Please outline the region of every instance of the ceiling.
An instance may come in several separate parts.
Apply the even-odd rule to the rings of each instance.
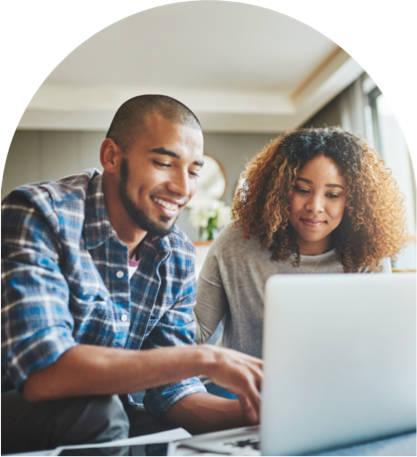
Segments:
[[[60,63],[48,77],[32,99],[19,124],[20,129],[106,130],[117,108],[128,98],[145,93],[161,93],[177,98],[187,105],[197,114],[205,131],[234,132],[276,132],[296,127],[305,121],[361,74],[363,70],[352,58],[330,40],[310,27],[287,16],[270,10],[241,3],[209,0],[177,3],[151,9],[128,17],[99,32],[77,48]]]

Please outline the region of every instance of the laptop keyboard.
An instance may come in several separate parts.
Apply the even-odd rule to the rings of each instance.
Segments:
[[[240,440],[228,442],[223,443],[227,446],[229,446],[241,448],[247,448],[245,447],[251,448],[255,450],[260,450],[260,440],[257,438],[249,438],[251,439]]]
[[[257,456],[261,455],[260,448],[260,433],[259,426],[251,426],[199,435],[193,437],[179,442],[179,446],[187,447],[196,450],[207,452],[214,452],[218,454],[227,455],[250,456]]]

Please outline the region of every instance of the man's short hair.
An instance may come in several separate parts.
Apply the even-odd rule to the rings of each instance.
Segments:
[[[145,131],[145,117],[152,112],[156,112],[168,120],[177,123],[201,130],[201,126],[195,114],[187,107],[177,100],[169,96],[149,94],[134,97],[122,104],[115,115],[105,138],[111,138],[124,152],[128,152],[138,136]]]

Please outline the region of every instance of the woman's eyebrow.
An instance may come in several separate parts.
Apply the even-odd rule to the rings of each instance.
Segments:
[[[314,183],[310,180],[305,178],[299,177],[298,176],[297,181],[301,181],[305,182],[309,184],[313,184]]]
[[[326,184],[326,187],[330,187],[333,188],[337,187],[342,189],[343,191],[344,189],[344,187],[338,184]]]
[[[327,184],[324,186],[333,188],[337,187],[342,189],[343,191],[344,189],[344,187],[338,184],[333,183],[331,184]],[[299,177],[298,176],[297,181],[301,181],[305,182],[309,184],[313,184],[314,183],[310,180],[305,178]]]

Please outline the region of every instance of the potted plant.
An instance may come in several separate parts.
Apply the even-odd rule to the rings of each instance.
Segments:
[[[231,220],[231,212],[230,207],[225,205],[223,201],[212,199],[199,206],[193,207],[190,211],[189,221],[192,226],[199,229],[199,236],[200,240],[213,240],[217,234],[219,230]]]

